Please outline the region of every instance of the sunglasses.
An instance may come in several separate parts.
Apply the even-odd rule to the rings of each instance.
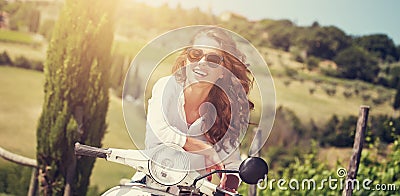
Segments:
[[[200,61],[203,57],[205,57],[205,61],[210,62],[208,65],[213,68],[217,68],[222,62],[223,61],[223,57],[222,56],[212,52],[210,53],[205,54],[203,50],[199,49],[190,48],[187,52],[187,57],[190,62],[196,62]]]

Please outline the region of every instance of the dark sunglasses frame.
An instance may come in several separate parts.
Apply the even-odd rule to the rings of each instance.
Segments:
[[[187,57],[190,62],[196,62],[200,61],[204,56],[206,61],[210,63],[208,65],[213,68],[217,68],[223,61],[223,57],[222,56],[215,53],[214,52],[208,53],[205,54],[203,50],[201,49],[189,48],[187,51]],[[194,52],[196,53],[193,53]]]

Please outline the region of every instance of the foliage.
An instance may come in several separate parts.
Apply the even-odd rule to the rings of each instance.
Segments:
[[[334,26],[330,26],[324,27],[315,26],[313,27],[301,29],[301,33],[297,34],[299,35],[296,39],[296,45],[302,46],[306,48],[308,54],[317,57],[327,59],[332,59],[342,50],[348,47],[351,43],[350,37],[346,35],[343,31],[338,28]]]
[[[33,60],[29,59],[24,56],[18,56],[14,61],[12,65],[16,67],[27,69],[29,69],[39,71],[43,71],[43,62],[38,60]]]
[[[55,27],[53,36],[49,46],[45,68],[45,97],[42,114],[39,120],[37,131],[37,158],[41,175],[39,175],[40,191],[45,194],[52,195],[62,195],[68,179],[67,173],[75,172],[74,178],[70,179],[73,195],[84,195],[87,191],[90,176],[95,160],[87,157],[76,160],[76,168],[72,167],[75,161],[73,150],[73,144],[77,141],[94,146],[101,146],[101,142],[105,132],[106,126],[105,118],[108,110],[109,67],[111,49],[113,37],[113,9],[116,2],[93,0],[67,0]]]
[[[324,163],[317,158],[318,148],[314,141],[311,151],[293,158],[295,161],[291,164],[273,169],[269,173],[267,179],[267,183],[261,183],[257,193],[260,195],[340,195],[346,186],[346,181],[342,174],[339,169],[345,167],[339,163],[336,163],[336,168],[330,168]],[[396,138],[385,159],[377,159],[378,153],[373,149],[377,149],[378,143],[372,144],[371,148],[363,150],[356,178],[359,183],[359,187],[355,182],[355,187],[359,189],[353,191],[353,195],[398,195],[398,188],[400,185],[400,136]],[[394,185],[397,190],[390,190],[380,191],[374,190],[377,184],[389,186]],[[246,196],[248,187],[247,185],[240,185],[239,192]],[[366,184],[364,188],[362,183],[367,180],[372,181],[370,185]],[[280,183],[279,180],[284,181],[284,183]]]
[[[368,131],[371,132],[370,138],[371,142],[378,140],[385,143],[390,143],[394,142],[397,136],[400,135],[400,119],[398,118],[394,118],[387,115],[378,115],[374,116],[371,116],[370,119],[369,127]]]
[[[391,195],[398,195],[398,189],[400,186],[400,138],[397,134],[397,139],[394,141],[389,153],[385,159],[379,159],[367,152],[362,154],[360,167],[357,175],[357,179],[361,182],[367,179],[372,180],[372,187],[370,190],[362,189],[356,193],[362,195],[374,195],[378,194]],[[391,185],[395,185],[396,190],[389,190],[381,191],[373,190],[377,184],[385,184],[386,186]],[[373,148],[377,147],[376,143]]]
[[[289,49],[292,44],[292,37],[294,37],[295,30],[295,26],[294,25],[291,21],[287,20],[279,20],[277,21],[276,21],[265,29],[265,30],[269,32],[269,41],[274,48],[282,49],[283,50],[288,51]]]
[[[354,46],[346,49],[342,51],[336,56],[334,60],[338,65],[338,69],[340,76],[345,78],[352,79],[358,79],[363,80],[369,82],[373,82],[379,72],[379,68],[377,64],[377,60],[373,57],[365,50],[359,47]]]
[[[388,35],[382,34],[371,34],[373,35],[369,35],[356,38],[354,42],[359,46],[360,46],[366,50],[380,59],[390,62],[398,61],[399,60],[399,56],[400,54],[397,52],[396,47],[392,39],[387,36]]]
[[[334,114],[331,118],[320,132],[322,132],[318,135],[317,139],[318,138],[321,146],[326,146],[349,147],[353,145],[354,139],[355,128],[356,128],[357,117],[353,116],[345,117],[343,119],[339,119],[339,117],[335,115]]]
[[[40,26],[38,30],[38,33],[42,35],[48,40],[52,39],[51,38],[52,33],[54,28],[55,22],[54,20],[45,20]]]
[[[12,62],[7,52],[5,50],[4,52],[0,54],[0,65],[8,65],[12,64]]]
[[[326,84],[322,85],[323,90],[325,91],[327,95],[332,96],[334,96],[336,93],[336,86],[331,84]]]
[[[315,68],[319,68],[318,67],[320,60],[317,58],[313,56],[309,56],[311,57],[308,57],[306,64],[307,64],[307,69],[310,70],[314,70]]]
[[[36,33],[38,29],[40,21],[40,14],[39,10],[35,8],[34,3],[35,2],[25,2],[17,1],[19,2],[10,3],[5,6],[4,5],[4,10],[8,12],[10,16],[10,29],[18,31],[27,31],[31,32]]]
[[[28,167],[14,164],[7,164],[7,167],[0,167],[0,194],[2,193],[6,193],[12,195],[27,195],[32,169]]]

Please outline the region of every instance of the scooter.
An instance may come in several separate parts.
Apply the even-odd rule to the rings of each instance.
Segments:
[[[256,184],[265,179],[268,172],[268,165],[264,160],[258,157],[250,157],[243,161],[238,170],[216,170],[202,175],[196,171],[190,170],[190,161],[184,150],[177,145],[165,144],[149,150],[130,150],[111,148],[105,149],[84,145],[77,142],[75,145],[75,154],[78,155],[103,158],[109,161],[118,163],[132,167],[146,175],[146,183],[134,182],[129,182],[114,187],[106,191],[102,196],[141,195],[160,195],[171,196],[192,195],[194,196],[201,195],[205,196],[232,195],[238,196],[239,194],[227,191],[208,181],[207,177],[216,173],[238,173],[242,181],[248,184]]]

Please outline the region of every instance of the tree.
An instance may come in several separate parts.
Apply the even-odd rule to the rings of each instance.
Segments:
[[[373,82],[379,72],[378,62],[375,57],[371,56],[367,51],[362,48],[356,46],[352,46],[340,52],[333,60],[338,64],[338,69],[340,76],[345,78],[352,79],[358,79],[363,80],[369,82]]]
[[[375,55],[379,58],[383,60],[391,62],[399,60],[399,55],[397,51],[396,47],[392,39],[387,36],[388,35],[382,34],[372,34],[374,35],[369,35],[360,37],[355,39],[355,43],[371,53]]]
[[[288,51],[290,47],[292,44],[292,38],[294,37],[296,28],[294,24],[291,21],[287,20],[280,20],[276,21],[266,28],[267,32],[269,32],[269,41],[273,47]]]
[[[106,0],[67,0],[56,24],[48,50],[44,69],[45,77],[44,91],[45,95],[42,112],[38,123],[37,134],[37,158],[39,169],[39,191],[45,195],[60,195],[70,190],[72,195],[85,195],[89,182],[89,177],[95,161],[93,158],[81,158],[76,160],[73,150],[73,144],[77,141],[99,147],[106,129],[106,116],[108,108],[109,70],[111,45],[113,40],[113,24],[112,20],[115,2]]]
[[[346,48],[350,45],[351,39],[343,31],[338,28],[334,26],[321,27],[313,25],[311,28],[302,29],[302,33],[299,33],[296,39],[296,44],[303,47],[307,50],[308,55],[316,56],[316,57],[328,59],[332,59],[342,50]]]

